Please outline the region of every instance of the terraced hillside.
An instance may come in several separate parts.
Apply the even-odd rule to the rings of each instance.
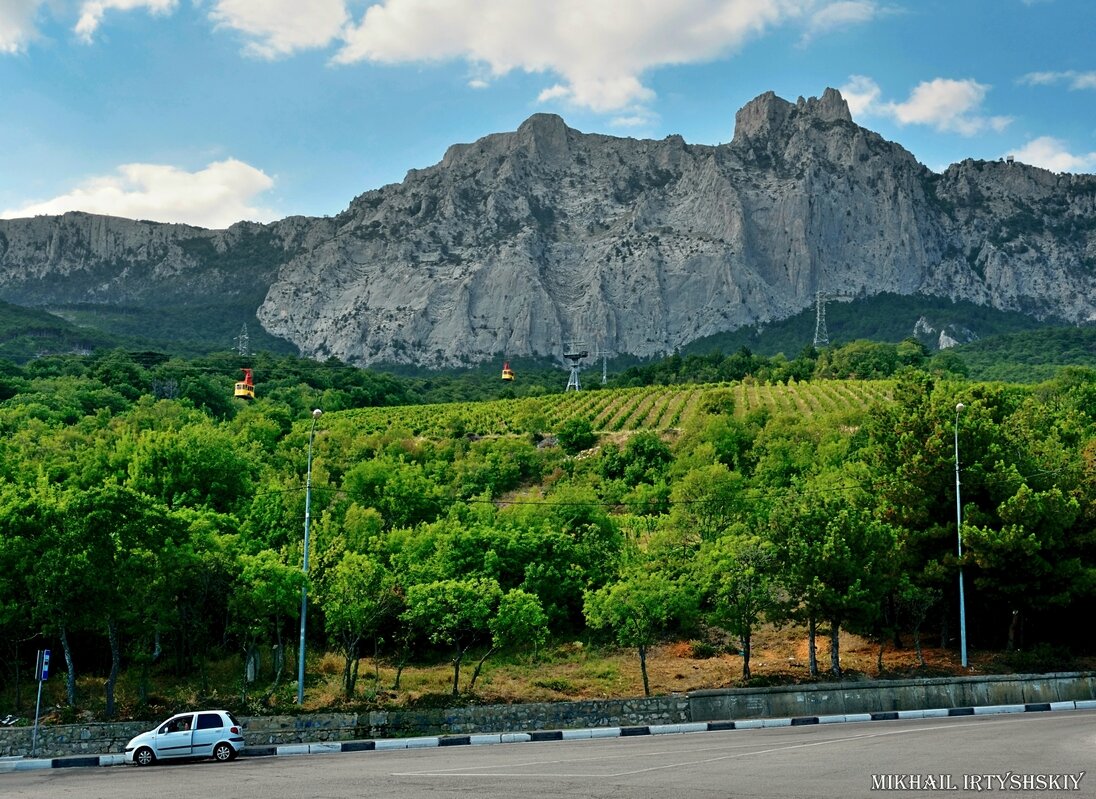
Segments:
[[[361,433],[405,432],[430,438],[464,434],[485,436],[553,431],[573,417],[585,417],[597,433],[670,430],[686,426],[691,418],[714,403],[724,408],[733,401],[733,412],[738,418],[763,407],[774,415],[789,414],[812,417],[822,415],[861,415],[872,403],[890,399],[891,381],[821,381],[764,384],[752,382],[721,384],[593,390],[507,400],[359,409],[345,412],[345,419]]]

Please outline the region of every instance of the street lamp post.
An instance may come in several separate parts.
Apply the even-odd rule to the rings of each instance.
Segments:
[[[960,491],[960,477],[958,435],[958,423],[959,413],[965,406],[960,402],[956,406],[955,424],[954,428],[955,436],[955,473],[957,528],[957,536],[959,571],[958,585],[959,591],[961,663],[964,668],[968,666],[965,606],[963,570],[962,559],[962,540],[961,527],[962,521]]]
[[[309,565],[310,498],[311,488],[311,473],[313,440],[317,421],[322,414],[322,410],[317,408],[312,411],[312,422],[309,439],[306,474],[306,481],[304,533],[303,572],[306,579],[302,584],[301,597],[300,628],[297,701],[298,707],[303,706],[304,696],[306,622],[307,606],[307,576]]]

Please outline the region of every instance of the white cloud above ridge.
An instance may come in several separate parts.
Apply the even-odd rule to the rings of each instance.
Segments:
[[[1032,140],[1017,150],[1013,154],[1018,161],[1055,172],[1065,172],[1080,173],[1096,171],[1096,152],[1081,154],[1070,153],[1064,141],[1051,136],[1042,136]]]
[[[877,0],[653,0],[435,0],[382,0],[368,5],[356,24],[351,16],[353,0],[191,0],[195,8],[203,9],[216,29],[236,31],[244,36],[246,54],[271,60],[303,50],[335,47],[332,63],[412,64],[464,60],[470,68],[469,87],[481,88],[514,71],[553,76],[551,84],[540,93],[539,102],[555,101],[601,113],[633,115],[655,100],[654,92],[643,82],[644,72],[664,66],[706,62],[731,55],[751,40],[783,25],[799,25],[807,38],[839,28],[866,23],[886,11]],[[91,42],[110,13],[141,10],[164,15],[179,7],[179,0],[78,0],[75,33],[86,42]],[[0,0],[0,15],[20,13],[8,42],[0,27],[0,53],[25,46],[25,37],[33,32],[33,14],[44,4],[59,14],[55,0]]]
[[[872,114],[878,106],[878,102],[882,92],[877,83],[869,77],[861,75],[852,75],[847,83],[838,89],[845,100],[853,117]]]
[[[350,20],[345,0],[311,0],[307,4],[296,0],[215,0],[208,17],[219,27],[237,30],[249,38],[245,49],[248,54],[270,59],[288,55],[299,50],[325,47],[340,36]]]
[[[1071,90],[1096,89],[1096,70],[1081,72],[1073,70],[1065,71],[1045,71],[1028,73],[1019,79],[1020,84],[1035,85],[1051,85],[1059,83],[1068,83]]]
[[[86,42],[91,42],[107,11],[130,11],[143,8],[154,14],[167,14],[174,10],[178,0],[82,0],[79,7],[79,18],[75,26],[74,30],[79,37]]]
[[[29,42],[38,36],[35,20],[40,6],[44,5],[46,0],[0,0],[0,54],[13,54],[21,52]]]
[[[173,223],[183,223],[210,228],[223,228],[242,220],[265,222],[279,217],[274,211],[252,205],[254,198],[272,188],[275,182],[262,171],[235,158],[211,163],[203,169],[191,172],[169,165],[133,163],[119,166],[114,174],[90,178],[63,195],[0,212],[0,218],[17,218],[76,211]]]
[[[822,7],[809,17],[805,31],[800,41],[800,45],[805,45],[818,36],[839,29],[869,22],[878,16],[881,12],[879,5],[873,0],[838,0]]]
[[[840,90],[849,102],[850,110],[854,116],[861,114],[892,118],[901,125],[926,125],[940,132],[952,132],[969,137],[988,131],[1001,132],[1012,122],[1012,117],[986,115],[983,111],[984,98],[991,87],[971,79],[960,80],[941,78],[921,82],[912,90],[907,100],[901,102],[881,101],[882,91],[874,80],[867,76],[855,75]]]
[[[344,44],[334,56],[335,63],[350,64],[363,61],[391,64],[462,59],[485,68],[474,77],[474,86],[519,70],[528,73],[551,73],[563,79],[541,92],[540,101],[563,101],[599,112],[622,112],[650,102],[655,94],[640,80],[645,71],[661,66],[701,62],[725,56],[770,28],[814,14],[821,17],[819,24],[846,24],[870,17],[876,3],[859,0],[835,3],[764,0],[617,0],[455,0],[442,4],[425,0],[386,0],[368,8],[360,23],[347,28]]]

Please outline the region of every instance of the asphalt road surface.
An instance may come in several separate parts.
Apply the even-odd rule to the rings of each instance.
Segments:
[[[914,795],[923,796],[1096,797],[1096,712],[1078,711],[841,724],[638,737],[284,757],[243,758],[228,764],[205,762],[156,766],[58,769],[0,774],[0,796],[34,799],[272,799],[445,798],[509,799],[516,796],[537,799],[604,797],[677,799],[747,797],[812,799]]]

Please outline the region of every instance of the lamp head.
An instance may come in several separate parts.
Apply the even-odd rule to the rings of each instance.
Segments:
[[[956,406],[956,412],[960,411],[966,407],[962,402],[959,402]]]
[[[322,409],[317,408],[312,411],[312,416],[314,419],[318,419],[323,413]]]

